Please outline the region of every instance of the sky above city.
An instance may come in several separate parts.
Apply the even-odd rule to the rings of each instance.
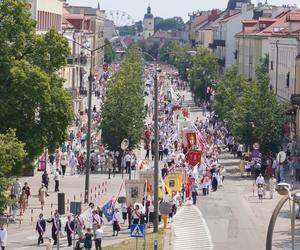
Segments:
[[[141,20],[146,11],[149,4],[152,9],[153,16],[159,16],[164,18],[176,16],[181,16],[186,22],[188,19],[188,13],[198,10],[206,10],[214,8],[225,9],[227,5],[228,0],[184,0],[186,1],[178,0],[99,0],[101,9],[108,11],[115,10],[119,10],[124,11],[130,15],[136,21]],[[75,5],[97,7],[98,0],[67,0],[68,4]],[[286,4],[293,5],[300,0],[270,0],[268,1],[270,4],[279,5]],[[253,3],[257,4],[258,0],[252,0],[252,4]],[[265,0],[260,0],[261,2],[265,2]]]

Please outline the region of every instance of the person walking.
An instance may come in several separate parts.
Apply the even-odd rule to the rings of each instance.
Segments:
[[[46,199],[47,194],[47,190],[44,184],[42,182],[42,184],[38,192],[38,196],[39,200],[40,201],[42,206],[44,206]]]
[[[54,174],[55,188],[55,192],[59,192],[59,187],[60,173],[58,168],[57,168]]]
[[[20,216],[22,216],[25,211],[27,202],[27,196],[25,190],[23,190],[21,195],[19,199],[20,211]]]
[[[49,176],[47,171],[45,170],[42,176],[42,182],[47,190],[48,190],[49,180]]]
[[[274,175],[272,175],[269,180],[269,185],[270,195],[270,199],[273,199],[273,195],[274,195],[277,182],[277,181]]]
[[[102,239],[104,234],[103,229],[102,229],[100,224],[97,225],[97,231],[96,229],[94,237],[95,239],[95,246],[96,250],[102,250],[101,243],[102,243]]]
[[[28,206],[28,202],[29,198],[31,195],[31,191],[29,186],[27,182],[25,182],[23,187],[22,190],[23,191],[24,191],[27,197],[25,198],[27,198],[26,201],[26,209]]]
[[[132,206],[130,203],[129,206],[127,208],[128,222],[128,229],[130,229],[132,222],[132,215],[133,211]]]
[[[62,152],[61,157],[61,161],[60,161],[62,173],[63,178],[64,177],[66,172],[67,162],[68,164],[67,158],[67,154],[66,152]]]
[[[127,206],[126,202],[124,202],[121,204],[121,208],[122,214],[123,223],[124,225],[127,219]]]
[[[130,154],[130,152],[127,152],[124,158],[125,162],[125,169],[126,173],[130,173],[131,163],[132,158]]]
[[[91,229],[89,228],[87,228],[87,233],[86,231],[84,243],[85,250],[90,250],[92,247],[92,236],[93,236],[91,232]]]
[[[93,210],[92,213],[92,226],[94,236],[97,229],[97,225],[101,225],[103,224],[103,220],[102,219],[99,215],[96,210]]]
[[[49,223],[52,223],[51,235],[54,242],[53,241],[53,245],[57,245],[58,234],[61,229],[61,221],[59,219],[59,214],[57,209],[54,214],[53,218],[52,218],[46,221]]]
[[[197,190],[198,186],[196,182],[194,181],[192,185],[192,190],[191,188],[192,192],[192,195],[193,205],[196,205],[197,199],[197,194],[198,196]]]
[[[113,220],[113,235],[111,236],[118,236],[118,234],[120,230],[120,224],[119,226],[120,220],[120,214],[118,209],[116,207],[113,214],[112,222]]]
[[[5,248],[7,244],[7,236],[8,238],[7,229],[3,226],[5,225],[1,223],[0,226],[0,244],[1,250],[5,250]]]
[[[133,211],[133,224],[139,224],[140,219],[141,217],[141,213],[139,207],[139,205],[136,205]]]
[[[71,215],[68,215],[65,227],[65,231],[67,234],[68,246],[72,246],[72,235],[74,234],[75,224],[74,226],[74,221],[72,219]]]
[[[39,235],[38,239],[38,243],[37,244],[39,245],[44,243],[44,241],[43,236],[46,230],[46,222],[43,218],[43,214],[41,213],[39,216],[39,217],[36,224],[36,231],[37,231]]]

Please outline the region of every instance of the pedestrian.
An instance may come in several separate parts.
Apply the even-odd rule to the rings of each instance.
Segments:
[[[130,229],[132,222],[132,215],[133,211],[132,206],[130,203],[129,206],[127,208],[128,222],[128,229]]]
[[[58,149],[57,149],[55,153],[55,162],[56,166],[54,167],[59,168],[60,164],[59,166],[60,158],[60,153]]]
[[[11,205],[12,215],[12,221],[15,222],[16,222],[17,211],[19,208],[19,204],[16,200],[16,196],[13,194],[10,195],[10,196],[12,200],[13,201]]]
[[[45,170],[42,176],[42,182],[47,190],[48,190],[49,182],[49,176],[47,170]]]
[[[48,223],[52,223],[51,234],[52,238],[54,242],[53,241],[53,245],[57,245],[57,240],[58,234],[61,229],[61,222],[59,218],[59,214],[57,209],[54,214],[53,218],[47,220]]]
[[[270,176],[269,182],[270,198],[271,199],[273,199],[273,195],[274,195],[277,182],[277,181],[274,175],[273,174],[271,178]]]
[[[43,216],[42,212],[39,216],[39,217],[36,224],[36,231],[37,231],[39,235],[38,239],[38,243],[37,244],[39,245],[44,243],[44,241],[43,236],[46,230],[46,222],[43,217]]]
[[[101,225],[103,224],[103,220],[102,219],[99,215],[96,210],[93,210],[92,213],[92,227],[94,236],[97,229],[97,225]]]
[[[118,209],[116,207],[113,214],[112,223],[113,221],[113,235],[111,236],[118,236],[118,234],[120,230],[120,214]]]
[[[125,162],[125,169],[126,173],[130,173],[131,163],[132,158],[130,154],[130,152],[127,152],[124,158]]]
[[[1,250],[5,250],[5,248],[7,244],[7,239],[8,235],[7,230],[4,226],[5,225],[1,223],[0,226],[0,244]]]
[[[42,206],[46,205],[45,204],[46,199],[47,195],[47,190],[44,184],[42,183],[41,187],[39,188],[38,195],[39,201],[40,201]]]
[[[84,218],[83,214],[82,214],[78,212],[75,217],[75,225],[76,233],[80,239],[83,237],[84,220]]]
[[[259,185],[258,189],[258,193],[259,201],[262,202],[263,197],[264,193],[264,190],[263,185]]]
[[[61,157],[61,161],[60,161],[62,173],[63,178],[64,177],[66,172],[67,162],[68,164],[67,158],[67,154],[66,152],[62,152]]]
[[[127,219],[127,206],[126,202],[124,202],[121,204],[121,208],[122,214],[123,223],[124,225]]]
[[[72,237],[74,233],[75,226],[74,223],[74,219],[73,221],[71,215],[68,215],[65,227],[65,231],[67,234],[68,246],[72,246]]]
[[[196,205],[197,199],[197,194],[198,196],[197,189],[198,187],[196,182],[194,181],[192,185],[192,195],[193,205]]]
[[[57,168],[54,174],[55,188],[55,192],[59,192],[59,187],[60,173],[59,169]]]
[[[140,218],[141,218],[141,214],[140,210],[139,205],[136,205],[133,211],[133,224],[139,224]]]
[[[97,226],[97,230],[96,230],[94,235],[95,241],[95,246],[96,250],[102,250],[101,243],[102,243],[102,239],[104,235],[103,229],[102,229],[100,224],[98,225]]]
[[[50,154],[48,158],[49,160],[50,165],[49,163],[50,166],[50,172],[52,175],[54,171],[54,167],[55,155],[54,154]]]
[[[213,191],[217,191],[218,185],[218,179],[216,173],[213,173],[212,180],[212,189]]]
[[[92,247],[92,236],[93,236],[91,232],[91,229],[89,228],[87,228],[87,231],[85,235],[84,244],[85,250],[90,250]]]
[[[25,211],[27,202],[27,196],[25,190],[23,190],[21,195],[19,199],[20,211],[20,216],[22,216]]]
[[[15,195],[17,199],[18,198],[19,198],[22,192],[22,187],[21,183],[17,177],[16,180],[13,186],[12,187],[11,193]]]
[[[25,182],[23,187],[22,190],[23,192],[24,190],[27,197],[26,202],[26,209],[28,206],[28,202],[29,198],[31,195],[31,191],[29,186],[27,182]]]
[[[71,156],[70,163],[71,171],[71,175],[73,175],[77,172],[76,171],[78,165],[78,161],[75,155],[76,154],[72,154]]]

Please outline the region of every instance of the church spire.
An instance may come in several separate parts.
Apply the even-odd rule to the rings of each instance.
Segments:
[[[98,4],[97,9],[100,10],[100,2],[98,0]]]

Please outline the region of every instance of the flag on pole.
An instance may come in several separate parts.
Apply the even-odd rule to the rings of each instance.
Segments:
[[[107,202],[102,208],[103,213],[108,221],[111,221],[113,218],[114,209],[113,208],[113,201],[111,200]]]

